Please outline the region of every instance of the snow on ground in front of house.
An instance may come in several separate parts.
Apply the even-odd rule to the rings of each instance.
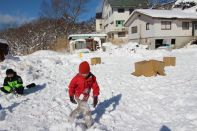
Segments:
[[[23,77],[25,85],[34,82],[39,86],[25,91],[26,95],[17,97],[12,95],[0,96],[0,102],[7,114],[5,120],[0,121],[0,130],[15,131],[81,131],[85,130],[83,126],[79,124],[79,120],[72,125],[68,121],[69,113],[77,106],[70,103],[68,95],[67,88],[72,77],[77,73],[79,63],[84,60],[90,61],[90,57],[102,57],[102,65],[91,66],[93,72],[96,76],[101,89],[99,100],[100,101],[96,109],[92,108],[92,99],[89,100],[95,124],[90,130],[101,131],[99,130],[114,131],[157,131],[164,131],[163,125],[174,131],[193,131],[197,130],[197,55],[197,47],[173,50],[172,52],[162,50],[148,51],[140,47],[136,49],[136,54],[133,49],[134,47],[132,43],[122,46],[111,46],[108,44],[107,52],[85,54],[81,60],[78,54],[71,55],[52,52],[53,51],[39,51],[31,55],[20,57],[10,57],[0,64],[0,80],[2,83],[5,76],[5,70],[9,68],[13,68]],[[166,72],[167,76],[160,76],[147,78],[145,77],[136,77],[131,75],[134,70],[134,63],[138,61],[152,59],[162,60],[163,56],[177,56],[177,67],[166,67]]]

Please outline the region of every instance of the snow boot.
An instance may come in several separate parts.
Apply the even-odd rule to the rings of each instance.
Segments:
[[[29,88],[27,89],[35,87],[37,85],[34,83],[32,83],[26,86],[26,88]]]

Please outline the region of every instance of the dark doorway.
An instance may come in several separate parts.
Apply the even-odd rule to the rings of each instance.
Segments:
[[[171,39],[171,45],[175,45],[176,43],[176,39]]]
[[[9,51],[9,46],[5,43],[0,43],[0,61],[4,61],[5,59],[5,55],[7,55]]]
[[[195,21],[193,22],[192,23],[192,36],[196,36],[197,34],[197,22]]]
[[[156,49],[160,47],[161,46],[163,46],[163,39],[156,39],[155,42],[155,47]]]

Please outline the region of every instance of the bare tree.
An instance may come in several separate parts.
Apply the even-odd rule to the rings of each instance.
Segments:
[[[69,28],[71,31],[74,27],[80,15],[81,15],[86,12],[87,4],[90,0],[50,0],[50,2],[45,1],[47,0],[43,1],[41,8],[40,16],[45,18],[48,19],[55,19],[60,21],[63,26],[61,27],[64,28],[64,33],[67,35],[69,31]]]

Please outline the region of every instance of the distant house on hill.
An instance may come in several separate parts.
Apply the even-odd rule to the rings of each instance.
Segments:
[[[96,29],[97,33],[105,33],[107,34],[110,41],[116,43],[122,42],[127,39],[128,32],[124,26],[124,22],[128,19],[131,14],[135,9],[148,8],[148,0],[104,0],[102,10],[102,12],[96,14]]]
[[[138,42],[141,44],[149,45],[150,49],[153,49],[158,48],[162,46],[167,46],[175,48],[180,48],[194,39],[197,39],[197,14],[195,13],[186,13],[182,11],[172,10],[161,10],[143,9],[139,9],[134,11],[130,17],[126,22],[125,25],[128,29],[129,30],[129,34],[128,39],[131,41]]]

